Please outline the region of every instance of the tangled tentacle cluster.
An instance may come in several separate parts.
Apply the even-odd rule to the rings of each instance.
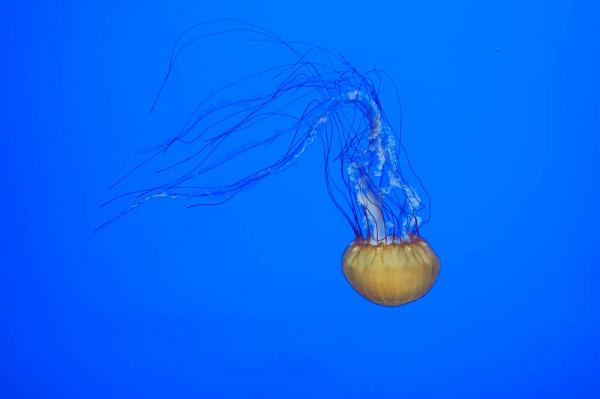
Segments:
[[[181,54],[195,44],[222,35],[242,35],[256,42],[284,49],[292,58],[290,62],[258,71],[215,90],[200,102],[180,131],[150,152],[147,157],[113,185],[117,186],[127,178],[148,168],[154,168],[157,176],[170,176],[155,185],[122,193],[104,204],[121,203],[122,208],[108,224],[150,200],[167,198],[186,200],[189,206],[211,205],[226,202],[253,184],[290,166],[317,140],[323,144],[325,181],[330,198],[350,224],[357,238],[371,244],[407,241],[418,234],[419,227],[428,220],[429,199],[419,179],[415,176],[401,141],[400,127],[394,129],[382,109],[379,97],[379,88],[388,75],[376,68],[361,73],[341,56],[318,46],[285,41],[264,28],[232,20],[220,20],[194,26],[181,35],[174,46],[167,73],[157,96],[158,100]],[[246,156],[274,147],[280,151],[275,159],[235,167],[242,172],[230,181],[212,182],[207,176],[230,165]],[[235,100],[227,100],[227,94],[239,86],[255,80],[271,82],[272,86],[264,93]],[[416,188],[425,196],[424,201]]]

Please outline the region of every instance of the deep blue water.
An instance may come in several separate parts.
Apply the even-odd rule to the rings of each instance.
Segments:
[[[328,2],[308,0],[297,2],[234,1],[96,2],[37,1],[4,3],[0,14],[2,57],[0,81],[2,217],[0,272],[0,398],[336,398],[600,398],[600,353],[598,204],[600,151],[599,4],[593,1]],[[306,40],[340,52],[360,70],[378,66],[394,77],[400,90],[404,119],[404,140],[416,170],[432,197],[432,221],[421,231],[441,257],[442,271],[435,287],[425,298],[401,308],[383,308],[365,301],[349,287],[340,269],[340,255],[354,237],[346,222],[330,202],[323,184],[321,153],[315,148],[289,169],[258,184],[223,206],[188,210],[178,201],[150,203],[96,235],[92,230],[109,215],[97,206],[111,195],[106,188],[140,158],[136,150],[159,142],[181,123],[193,104],[212,84],[224,84],[257,58],[244,42],[218,44],[192,52],[154,115],[147,113],[164,73],[175,37],[193,23],[229,16],[266,26],[289,40]]]

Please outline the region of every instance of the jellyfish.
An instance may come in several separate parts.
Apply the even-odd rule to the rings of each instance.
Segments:
[[[440,268],[440,259],[418,231],[429,220],[430,200],[421,180],[415,174],[401,139],[402,113],[398,100],[399,123],[394,125],[383,109],[380,100],[381,87],[386,84],[393,87],[394,97],[398,99],[397,88],[390,76],[376,67],[360,72],[343,55],[310,43],[287,41],[263,27],[231,19],[222,19],[194,25],[182,33],[174,44],[166,73],[151,109],[155,109],[182,54],[208,40],[227,35],[242,36],[249,43],[270,46],[287,54],[281,64],[254,70],[204,95],[180,128],[158,145],[148,150],[143,159],[110,187],[112,191],[134,176],[153,169],[150,175],[159,181],[144,187],[123,191],[102,205],[119,207],[114,216],[99,227],[103,228],[149,201],[168,199],[183,201],[188,208],[222,204],[270,176],[284,171],[318,142],[323,155],[324,186],[333,204],[350,225],[354,238],[341,256],[342,270],[349,284],[366,299],[378,305],[399,306],[424,296],[436,281]],[[252,93],[239,95],[245,89]]]

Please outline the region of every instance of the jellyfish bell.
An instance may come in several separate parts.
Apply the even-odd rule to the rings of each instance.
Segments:
[[[423,296],[431,289],[437,278],[440,268],[440,262],[438,257],[426,241],[418,236],[406,241],[388,243],[382,242],[374,245],[366,241],[360,240],[355,241],[345,250],[342,260],[343,273],[353,288],[365,298],[374,303],[387,306],[399,306],[413,301]]]

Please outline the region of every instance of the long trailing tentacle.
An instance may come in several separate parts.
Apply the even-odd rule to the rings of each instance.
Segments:
[[[123,192],[106,201],[102,206],[122,204],[121,211],[98,228],[105,227],[148,201],[165,198],[188,200],[188,207],[222,204],[263,179],[288,167],[301,157],[318,137],[323,149],[325,186],[336,208],[343,214],[358,238],[374,243],[406,239],[417,233],[420,226],[429,220],[429,196],[413,169],[401,139],[402,115],[397,87],[389,75],[376,67],[362,73],[342,56],[322,47],[303,42],[286,41],[263,27],[231,19],[221,19],[194,25],[182,33],[175,42],[166,72],[149,112],[154,112],[182,53],[207,40],[225,35],[240,35],[256,45],[276,46],[291,55],[291,61],[259,70],[224,85],[211,92],[200,101],[175,135],[147,152],[146,157],[112,185],[111,190],[150,168],[154,177],[165,176],[159,184]],[[394,129],[382,107],[379,96],[384,81],[391,83],[398,103],[400,124]],[[234,100],[227,99],[227,95],[242,86],[256,81],[272,83],[272,88],[264,93]],[[280,152],[273,160],[254,164],[239,160],[270,148]],[[227,182],[211,182],[208,175],[228,168],[241,170],[239,175]]]

